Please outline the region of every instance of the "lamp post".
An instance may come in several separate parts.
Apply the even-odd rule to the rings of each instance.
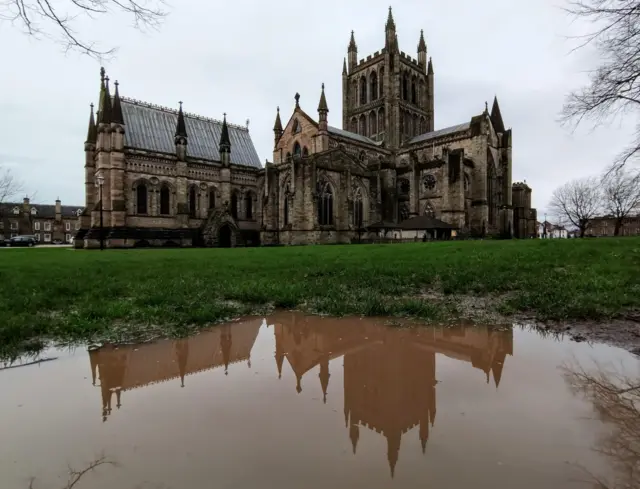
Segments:
[[[547,236],[547,216],[545,212],[544,216],[543,229],[543,236],[546,240]]]
[[[104,177],[100,171],[96,175],[96,186],[99,190],[99,199],[100,205],[99,209],[100,215],[100,250],[103,251],[104,249],[104,245],[103,222],[103,192]]]

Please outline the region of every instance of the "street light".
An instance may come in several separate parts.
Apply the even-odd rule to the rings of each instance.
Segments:
[[[104,177],[101,171],[96,174],[96,180],[95,184],[99,189],[99,199],[100,205],[99,209],[100,215],[100,251],[104,250],[104,245],[103,222],[103,193],[102,193],[104,181]]]

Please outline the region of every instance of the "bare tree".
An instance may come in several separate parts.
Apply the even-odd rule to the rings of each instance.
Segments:
[[[607,435],[599,440],[594,450],[608,458],[612,463],[615,476],[607,480],[590,473],[598,488],[624,489],[640,489],[640,379],[630,377],[619,371],[606,371],[598,363],[593,371],[588,371],[574,362],[574,364],[564,365],[562,369],[565,378],[571,390],[576,394],[580,394],[593,404],[594,409],[600,419],[611,425]]]
[[[577,19],[586,21],[596,27],[586,35],[577,37],[581,41],[577,49],[590,45],[596,48],[602,60],[600,66],[590,73],[590,80],[588,85],[570,93],[565,102],[562,113],[562,122],[579,124],[586,118],[592,119],[596,126],[615,116],[631,112],[640,113],[640,2],[636,0],[568,0],[568,6],[565,10]],[[640,159],[640,124],[638,124],[633,142],[616,158],[615,167],[622,167],[629,159]]]
[[[601,203],[601,198],[600,185],[597,179],[590,177],[589,178],[577,179],[569,182],[558,188],[553,192],[549,207],[552,212],[557,215],[560,220],[567,220],[580,230],[580,237],[584,237],[586,231],[590,225],[591,220],[595,217],[600,209]]]
[[[0,204],[1,204],[23,191],[23,186],[22,182],[15,178],[9,169],[4,169],[4,171],[0,165]]]
[[[612,215],[615,219],[614,235],[618,236],[623,225],[625,219],[634,212],[640,211],[640,172],[617,167],[616,169],[614,165],[606,171],[603,181],[603,201],[604,211],[608,214]]]
[[[95,42],[81,38],[74,28],[74,21],[79,17],[87,17],[94,20],[98,17],[117,12],[123,12],[133,19],[134,27],[141,30],[148,28],[156,28],[167,14],[161,8],[165,0],[0,0],[0,20],[8,21],[22,28],[26,34],[38,38],[45,37],[57,40],[63,44],[67,50],[77,50],[92,57],[100,59],[105,56],[110,56],[115,52],[115,48],[101,50],[97,48]]]
[[[100,456],[100,457],[91,462],[84,468],[80,470],[73,469],[72,467],[68,467],[69,475],[68,481],[61,489],[73,489],[85,475],[95,470],[99,467],[105,465],[117,466],[116,462],[109,460],[104,456]],[[35,478],[31,477],[29,484],[29,489],[34,489]]]

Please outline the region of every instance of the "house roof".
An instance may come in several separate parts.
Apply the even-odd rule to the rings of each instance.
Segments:
[[[36,208],[36,213],[33,218],[55,218],[55,205],[32,204],[28,204],[29,209]],[[12,208],[16,207],[20,208],[21,216],[24,203],[12,203],[8,202],[0,204],[0,214],[9,217],[13,216]],[[85,208],[82,206],[71,206],[63,205],[61,208],[62,217],[73,218],[78,216],[78,211],[82,212]]]
[[[125,143],[127,147],[164,153],[174,154],[176,150],[174,140],[178,119],[178,111],[122,97],[121,101],[126,131],[125,136]],[[222,121],[207,118],[185,112],[184,116],[188,140],[187,155],[191,157],[212,161],[220,161],[219,146],[222,128]],[[231,145],[230,163],[257,168],[262,168],[258,154],[254,146],[247,128],[227,123]]]
[[[410,140],[409,139],[409,144],[413,144],[422,142],[442,136],[468,130],[471,126],[470,122],[466,122],[464,123],[444,128],[426,133],[416,136]]]
[[[418,230],[441,229],[456,229],[456,227],[452,225],[441,220],[423,215],[424,216],[417,216],[406,220],[400,223],[398,226],[400,229],[411,230]]]

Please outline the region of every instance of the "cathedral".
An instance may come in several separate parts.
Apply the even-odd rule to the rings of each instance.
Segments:
[[[86,204],[75,246],[97,248],[101,241],[108,247],[155,246],[233,246],[347,243],[373,240],[493,236],[526,238],[535,236],[536,210],[531,208],[531,188],[525,183],[512,183],[512,130],[505,127],[497,98],[479,114],[460,124],[436,130],[434,103],[435,72],[421,31],[415,59],[399,49],[394,18],[390,8],[384,30],[384,48],[360,60],[353,31],[342,71],[342,130],[331,125],[323,83],[317,108],[317,121],[302,108],[299,94],[295,94],[295,107],[284,125],[279,108],[275,119],[273,159],[261,165],[247,127],[216,120],[184,112],[181,103],[177,111],[120,96],[117,82],[112,96],[108,78],[102,70],[97,114],[91,113],[85,149],[85,182]]]

